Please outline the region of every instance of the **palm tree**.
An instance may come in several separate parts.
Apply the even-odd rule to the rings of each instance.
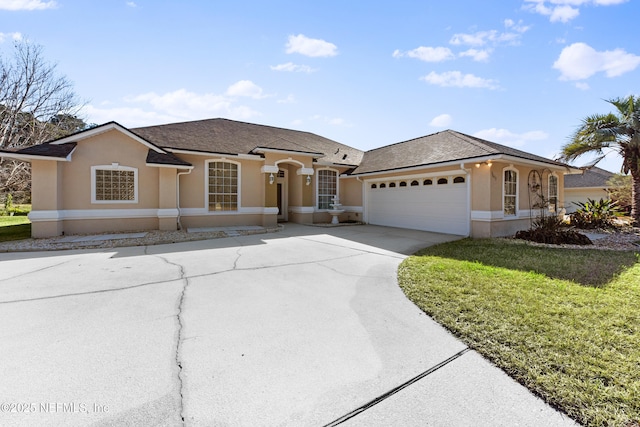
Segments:
[[[622,172],[631,174],[632,180],[632,206],[631,215],[635,222],[636,226],[640,225],[640,96],[631,96],[606,101],[616,107],[616,112],[603,115],[597,114],[586,117],[581,125],[572,136],[567,144],[562,147],[562,158],[567,161],[571,161],[587,153],[595,153],[601,155],[594,164],[603,158],[605,149],[614,149],[623,157]]]

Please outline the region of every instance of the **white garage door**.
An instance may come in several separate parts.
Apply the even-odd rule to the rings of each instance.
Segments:
[[[367,222],[371,224],[463,235],[469,235],[469,214],[466,176],[455,175],[429,178],[416,178],[379,182],[366,182],[366,188]]]

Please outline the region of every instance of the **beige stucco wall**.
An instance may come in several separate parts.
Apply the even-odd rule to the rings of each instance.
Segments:
[[[176,229],[176,219],[166,218],[159,220],[155,213],[158,208],[175,209],[175,169],[150,167],[146,165],[148,147],[118,130],[110,130],[78,142],[69,162],[59,161],[41,161],[37,160],[32,162],[32,179],[33,217],[32,236],[37,237],[54,236],[52,235],[148,229]],[[115,163],[120,166],[137,169],[138,197],[137,201],[112,203],[92,202],[92,166],[111,166]],[[143,218],[131,218],[126,211],[146,210]],[[40,215],[58,217],[58,220],[40,220]]]
[[[67,210],[74,209],[142,209],[157,208],[159,200],[158,168],[146,167],[147,147],[119,131],[111,130],[88,139],[79,141],[71,162],[61,162],[63,195],[62,208]],[[136,168],[138,172],[138,202],[112,203],[91,203],[91,166],[110,165],[117,162],[121,166]]]
[[[609,193],[603,188],[573,188],[569,189],[565,189],[565,200],[563,205],[568,213],[574,212],[579,208],[573,203],[586,202],[588,198],[597,201],[601,199],[609,199]]]
[[[152,230],[159,229],[159,222],[158,218],[153,218],[148,218],[109,219],[98,219],[66,220],[61,222],[65,235],[82,234],[90,234],[100,232],[126,232],[146,230]]]
[[[61,202],[63,193],[60,186],[62,177],[62,173],[61,162],[53,161],[35,160],[31,162],[32,178],[32,210],[56,210]]]
[[[263,163],[261,161],[240,159],[231,156],[227,157],[194,155],[180,155],[180,158],[192,164],[194,168],[190,174],[181,175],[179,183],[180,187],[180,199],[179,203],[181,208],[208,208],[208,202],[206,177],[207,165],[209,161],[227,161],[235,163],[240,166],[240,207],[253,207],[264,206],[264,194],[263,190],[264,174],[261,173],[260,169]]]
[[[542,168],[524,164],[501,162],[493,162],[490,168],[487,164],[481,164],[479,168],[472,164],[467,165],[471,168],[472,181],[471,212],[472,210],[471,236],[480,238],[485,237],[497,237],[513,235],[517,231],[530,228],[531,224],[531,216],[538,216],[541,209],[535,205],[538,199],[529,189],[529,175],[532,170],[538,171],[542,178],[542,189],[544,197],[548,199],[548,178],[551,173],[555,173],[558,179],[558,205],[559,211],[564,205],[564,174],[566,170],[561,168]],[[517,216],[500,217],[503,211],[503,182],[504,170],[510,167],[516,169],[518,173],[518,195]],[[482,216],[487,218],[481,220],[472,218]]]
[[[32,192],[32,211],[56,211],[61,204],[62,194],[61,188],[59,184],[61,181],[61,170],[60,163],[56,161],[49,161],[33,160],[31,166]],[[63,234],[63,224],[59,221],[32,221],[32,237],[39,238],[44,237],[57,236]]]

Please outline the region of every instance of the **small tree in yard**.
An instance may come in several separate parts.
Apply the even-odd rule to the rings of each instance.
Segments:
[[[620,174],[616,174],[607,181],[606,186],[607,184],[610,199],[616,202],[620,210],[628,215],[631,211],[632,199],[632,181],[630,175]]]
[[[624,173],[630,173],[632,181],[631,215],[636,225],[640,225],[640,96],[631,95],[625,98],[618,98],[607,101],[617,109],[616,113],[598,114],[586,117],[569,142],[562,149],[562,156],[564,160],[571,161],[587,153],[596,153],[602,155],[605,149],[613,148],[623,157],[623,164],[622,168]]]
[[[0,149],[15,149],[35,145],[82,129],[86,126],[83,121],[76,117],[81,106],[69,80],[65,77],[57,74],[55,65],[49,64],[43,57],[42,47],[26,41],[17,41],[14,48],[14,56],[12,60],[0,57]],[[28,190],[30,183],[30,171],[27,163],[2,158],[0,165],[0,192],[16,192]]]

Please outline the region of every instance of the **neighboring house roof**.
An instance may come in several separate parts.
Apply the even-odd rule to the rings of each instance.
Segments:
[[[564,180],[564,185],[565,189],[580,188],[604,188],[608,187],[607,182],[614,174],[601,168],[593,167],[584,170],[582,174],[575,174],[565,175]]]
[[[490,156],[504,155],[531,161],[549,164],[554,166],[567,167],[567,165],[539,156],[450,130],[440,132],[368,151],[365,153],[362,163],[355,169],[354,174],[362,174],[394,170],[427,165],[435,165],[450,162],[468,160]]]
[[[205,120],[176,123],[131,129],[132,132],[160,147],[169,150],[179,150],[231,154],[248,154],[260,152],[260,149],[269,149],[289,151],[315,155],[321,157],[323,161],[338,164],[355,165],[359,164],[363,156],[362,151],[323,137],[307,132],[291,130],[218,118]]]

